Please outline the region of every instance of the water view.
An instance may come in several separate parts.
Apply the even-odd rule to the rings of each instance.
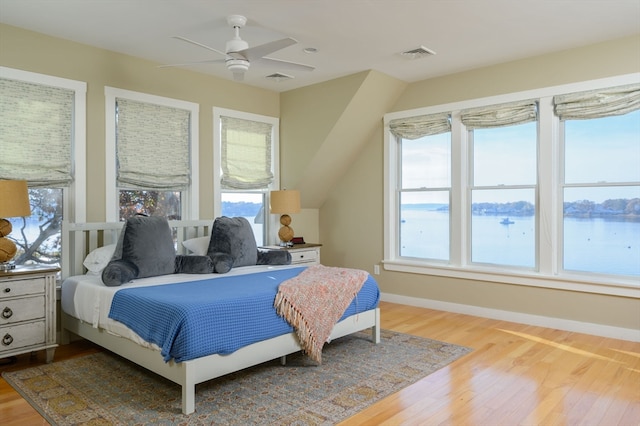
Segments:
[[[636,276],[640,276],[640,217],[593,217],[589,218],[565,216],[563,223],[564,233],[564,270]],[[535,225],[534,216],[506,216],[502,214],[484,214],[472,214],[472,262],[517,266],[529,268],[535,267]],[[441,205],[420,206],[410,205],[402,205],[400,233],[400,256],[444,260],[449,260],[449,216],[445,206]]]

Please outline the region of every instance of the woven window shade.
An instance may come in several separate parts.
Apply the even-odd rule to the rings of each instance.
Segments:
[[[272,159],[272,124],[222,116],[221,121],[221,167],[222,171],[221,182],[222,189],[265,189],[273,182]]]
[[[435,135],[451,131],[450,117],[448,113],[443,114],[437,114],[420,116],[397,119],[390,121],[389,126],[391,133],[400,138],[412,140],[427,136]]]
[[[186,189],[190,183],[190,111],[160,105],[152,104],[117,97],[117,129],[116,133],[117,159],[117,184],[119,188],[134,189],[146,189],[168,191],[178,191]]]
[[[640,84],[633,84],[619,87],[554,96],[555,112],[562,120],[573,119],[587,119],[600,118],[610,116],[622,115],[640,109]]]
[[[60,187],[67,186],[73,181],[72,166],[73,114],[75,93],[71,90],[14,80],[0,78],[0,144],[2,151],[0,158],[0,179],[27,180],[30,187]]]
[[[529,100],[477,108],[473,108],[461,111],[461,120],[468,130],[479,128],[491,128],[508,126],[522,124],[537,120],[537,103],[533,100]]]

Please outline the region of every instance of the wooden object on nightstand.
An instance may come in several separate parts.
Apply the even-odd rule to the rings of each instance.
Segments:
[[[19,267],[6,271],[0,271],[0,358],[4,358],[38,350],[46,350],[46,362],[50,364],[53,360],[56,345],[56,275],[59,269],[48,267],[35,266],[33,267]]]

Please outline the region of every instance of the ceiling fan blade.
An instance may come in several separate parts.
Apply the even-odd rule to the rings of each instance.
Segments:
[[[172,38],[179,40],[196,45],[197,46],[202,47],[209,50],[217,53],[221,55],[226,56],[226,53],[223,52],[211,47],[193,40],[184,37],[178,36],[173,36]]]
[[[226,59],[219,59],[215,60],[210,60],[198,61],[183,63],[170,64],[160,65],[156,67],[158,68],[179,67],[184,66],[199,65],[203,64],[224,63]]]
[[[261,58],[269,54],[285,48],[292,45],[297,43],[296,39],[290,38],[286,38],[284,39],[278,40],[253,47],[244,50],[239,52],[249,60],[256,60]]]
[[[271,64],[280,68],[287,69],[309,71],[313,71],[316,67],[308,65],[279,59],[267,57],[263,57],[258,61],[263,62],[267,62]]]

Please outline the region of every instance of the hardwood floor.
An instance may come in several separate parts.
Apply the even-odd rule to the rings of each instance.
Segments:
[[[344,421],[341,425],[546,425],[571,425],[640,426],[640,343],[631,342],[488,319],[381,302],[382,328],[417,335],[473,348],[472,353]],[[5,425],[33,425],[46,424],[42,417],[4,381],[0,379],[0,424]],[[55,354],[56,361],[100,350],[87,341],[59,347]],[[15,365],[0,367],[0,371],[23,368],[44,363],[44,352],[35,356],[21,355]]]

